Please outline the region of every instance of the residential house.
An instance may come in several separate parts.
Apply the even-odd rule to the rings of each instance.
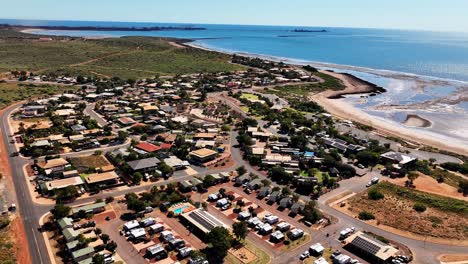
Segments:
[[[127,163],[133,172],[152,172],[156,170],[160,162],[160,160],[154,157],[143,159],[127,162]]]

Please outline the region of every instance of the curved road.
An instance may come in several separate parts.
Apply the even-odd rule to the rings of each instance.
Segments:
[[[326,200],[346,189],[355,192],[362,190],[367,179],[355,177],[341,182],[342,187],[332,192],[325,195],[319,199],[319,206],[322,211],[338,219],[338,223],[328,227],[323,231],[317,232],[313,232],[312,240],[318,242],[325,240],[324,231],[332,234],[346,227],[354,226],[361,230],[366,230],[406,245],[415,253],[416,263],[422,263],[426,264],[438,263],[437,256],[441,254],[460,254],[468,252],[468,248],[460,246],[439,244],[407,238],[378,228],[349,216],[334,209],[325,204]],[[37,263],[51,263],[50,261],[42,234],[38,231],[39,225],[39,218],[50,210],[53,206],[37,204],[33,202],[27,184],[31,184],[24,177],[22,167],[31,161],[21,157],[9,157],[12,179],[15,187],[18,210],[23,220],[24,225],[31,257]],[[17,150],[11,145],[9,135],[11,134],[8,122],[8,115],[17,108],[13,106],[6,109],[1,117],[3,131],[2,136],[8,152],[12,153]],[[100,194],[85,199],[81,199],[71,205],[87,202],[91,202],[98,198],[113,196],[119,196],[131,191],[141,191],[151,187],[147,185],[145,186],[136,186],[123,191],[117,191],[112,193]],[[240,149],[232,148],[232,157],[239,164],[244,164],[247,170],[256,174],[263,178],[267,177],[243,161]],[[278,259],[274,260],[279,263],[286,263],[297,261],[296,251],[299,252],[304,250],[309,245],[305,245],[290,254],[284,254]],[[192,176],[180,176],[166,181],[153,184],[154,185],[160,185],[169,182],[184,180]],[[233,139],[232,145],[236,145],[236,132],[230,132]],[[307,200],[308,196],[301,199]]]

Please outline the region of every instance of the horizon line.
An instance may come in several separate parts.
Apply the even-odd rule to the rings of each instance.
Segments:
[[[409,28],[373,27],[363,27],[341,26],[323,26],[301,25],[292,25],[270,24],[243,24],[215,23],[186,22],[171,22],[137,21],[128,21],[106,20],[91,20],[69,19],[65,20],[59,19],[45,19],[23,18],[1,18],[0,16],[0,20],[13,20],[36,21],[42,21],[65,22],[98,22],[121,23],[151,23],[158,24],[156,23],[165,24],[182,24],[205,25],[213,25],[236,26],[252,26],[275,27],[299,27],[322,28],[330,28],[353,29],[359,29],[382,30],[407,31],[431,32],[438,33],[468,33],[468,31],[456,30],[429,29]],[[29,26],[28,24],[23,26]]]

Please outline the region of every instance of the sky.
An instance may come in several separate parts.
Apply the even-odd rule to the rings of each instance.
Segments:
[[[468,0],[462,0],[315,0],[219,0],[175,0],[169,1],[149,0],[22,0],[20,5],[15,1],[4,1],[0,18],[21,19],[103,21],[186,23],[272,25],[374,28],[414,29],[445,31],[463,31],[468,32]]]

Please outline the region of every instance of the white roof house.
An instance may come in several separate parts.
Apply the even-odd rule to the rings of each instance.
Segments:
[[[131,220],[133,221],[130,221],[124,224],[124,229],[129,230],[136,228],[140,226],[139,222],[135,220]]]

